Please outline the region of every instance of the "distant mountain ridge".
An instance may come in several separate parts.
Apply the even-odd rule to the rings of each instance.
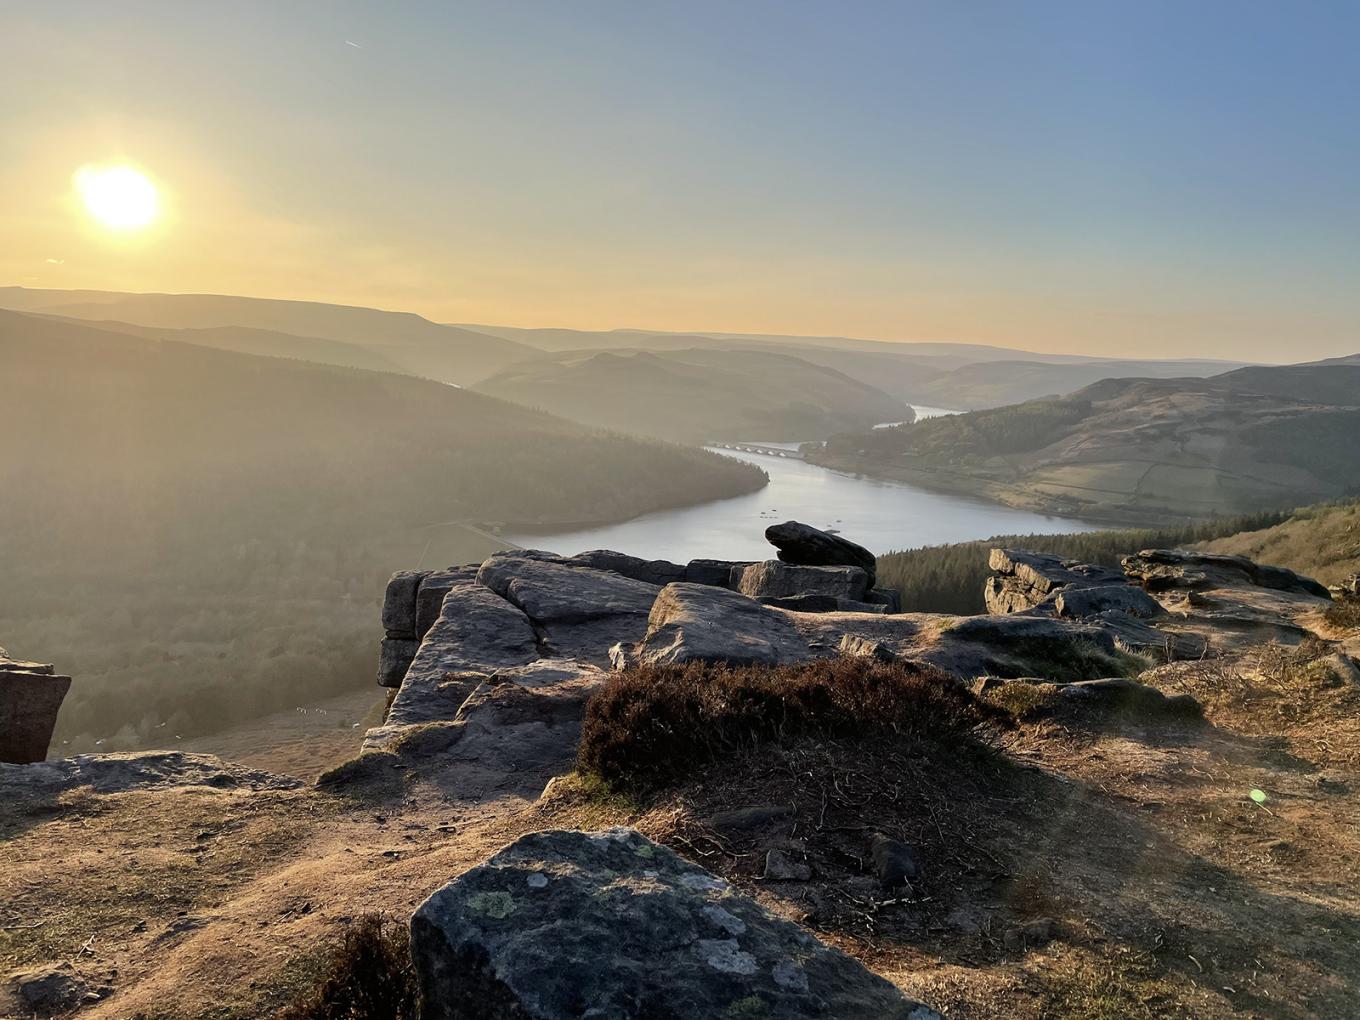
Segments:
[[[981,344],[938,342],[894,342],[843,337],[624,329],[603,331],[513,327],[479,324],[441,325],[409,313],[309,302],[212,295],[43,290],[0,287],[0,307],[102,323],[109,330],[336,365],[400,372],[463,386],[484,383],[511,399],[529,400],[573,414],[567,393],[543,396],[544,381],[529,382],[544,366],[517,375],[512,368],[587,351],[643,351],[664,355],[680,352],[740,352],[796,359],[806,365],[801,374],[813,391],[830,385],[814,369],[827,369],[865,386],[863,420],[872,417],[884,400],[964,410],[993,407],[1065,392],[1107,377],[1202,377],[1242,367],[1243,363],[1200,359],[1138,360],[1041,353]],[[749,414],[741,418],[730,405],[724,417],[713,423],[704,400],[671,400],[666,417],[647,419],[620,413],[610,418],[597,400],[585,401],[578,420],[643,431],[648,434],[692,437],[707,434],[710,424],[759,427],[770,421],[789,437],[780,420],[801,431],[795,438],[818,438],[833,430],[858,427],[854,410],[842,405],[850,391],[841,386],[839,409],[818,401],[814,391],[802,413],[780,415],[763,408],[794,374],[787,361],[759,393],[742,357],[721,357],[706,364],[707,382],[676,380],[676,395],[694,388],[711,393],[745,388]],[[908,416],[898,409],[882,420],[903,420]],[[584,385],[574,374],[565,386]],[[523,392],[508,389],[512,378]]]
[[[553,351],[637,349],[656,351],[702,348],[780,353],[833,369],[908,403],[964,410],[998,406],[1065,392],[1110,377],[1203,377],[1246,366],[1245,362],[1211,359],[1142,359],[1053,354],[968,343],[863,340],[851,338],[703,332],[677,333],[628,329],[600,331],[459,324],[464,327]]]

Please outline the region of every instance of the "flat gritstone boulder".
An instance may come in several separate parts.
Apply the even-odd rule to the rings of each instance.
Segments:
[[[939,1020],[938,1013],[903,996],[895,987],[797,925],[773,915],[725,882],[632,830],[614,829],[602,832],[548,831],[527,835],[432,895],[412,916],[412,954],[420,982],[423,1016],[429,1020],[576,1020],[586,1017],[617,1020],[706,1020],[710,1018],[756,1017],[776,1019],[873,1017],[885,1020]]]

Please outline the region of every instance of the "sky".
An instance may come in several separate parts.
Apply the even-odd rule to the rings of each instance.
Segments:
[[[438,321],[544,326],[791,333],[998,344],[1067,353],[1292,361],[1360,352],[1360,60],[1360,4],[1308,2],[988,2],[509,0],[486,2],[0,2],[0,284],[291,297],[416,311]],[[115,233],[90,220],[73,191],[72,174],[86,163],[133,165],[158,186],[162,214],[145,230]]]

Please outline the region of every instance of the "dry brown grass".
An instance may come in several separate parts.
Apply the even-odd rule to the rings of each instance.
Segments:
[[[627,789],[651,789],[677,780],[709,762],[770,743],[810,736],[829,739],[893,736],[959,743],[980,723],[1004,718],[1004,713],[983,704],[953,678],[931,667],[906,663],[886,664],[867,659],[848,658],[777,667],[731,667],[721,664],[695,663],[677,667],[640,666],[617,674],[588,704],[577,761],[582,771]]]
[[[1360,599],[1354,598],[1349,598],[1337,602],[1325,612],[1324,617],[1329,625],[1340,630],[1360,629]]]
[[[416,977],[411,959],[408,928],[399,921],[386,921],[378,914],[366,914],[356,919],[337,942],[308,960],[311,976],[294,1000],[275,1014],[275,1020],[414,1020],[418,1015]]]

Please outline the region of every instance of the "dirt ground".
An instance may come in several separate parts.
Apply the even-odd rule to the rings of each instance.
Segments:
[[[213,734],[178,743],[176,749],[213,755],[260,769],[313,782],[321,773],[357,753],[365,730],[379,723],[388,691],[381,688],[370,687],[321,701],[298,706]]]
[[[281,791],[193,788],[98,795],[84,789],[7,806],[0,814],[0,973],[66,960],[104,996],[79,1010],[90,1018],[238,1018],[266,1016],[312,978],[319,952],[358,915],[379,911],[400,923],[426,895],[527,830],[632,824],[730,879],[780,913],[804,923],[952,1018],[1355,1017],[1360,994],[1360,688],[1301,653],[1268,649],[1241,661],[1180,664],[1145,676],[1163,689],[1193,692],[1207,706],[1205,722],[1039,716],[980,734],[977,745],[825,743],[763,748],[639,804],[571,779],[538,800],[545,776],[524,776],[513,791],[451,790],[399,772],[344,795],[310,787]],[[867,838],[879,830],[917,847],[924,875],[905,893],[887,898],[866,873]],[[735,836],[706,822],[716,811],[751,805],[792,805],[793,817]],[[811,882],[763,881],[764,852],[773,846],[812,866]],[[315,761],[330,756],[337,728],[316,734]],[[306,735],[289,734],[287,760],[306,761]]]

